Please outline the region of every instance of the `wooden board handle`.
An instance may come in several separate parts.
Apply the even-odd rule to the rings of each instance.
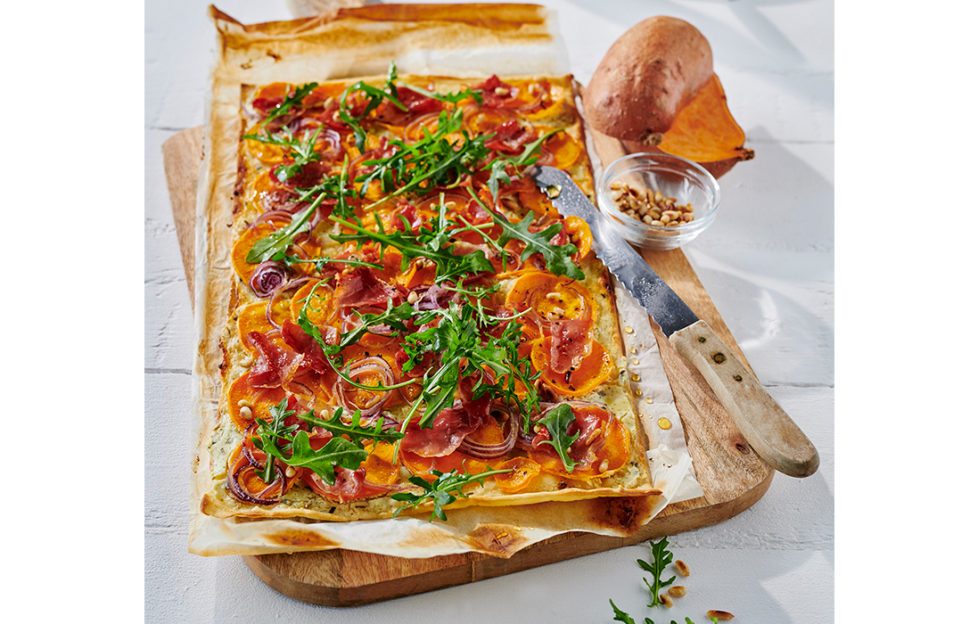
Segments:
[[[805,477],[814,473],[820,464],[816,448],[797,425],[764,389],[759,382],[735,356],[704,320],[700,320],[690,326],[676,332],[669,339],[679,352],[700,372],[741,431],[744,437],[762,459],[779,471],[790,476]]]

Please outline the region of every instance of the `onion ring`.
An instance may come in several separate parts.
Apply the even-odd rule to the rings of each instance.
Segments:
[[[253,495],[243,487],[240,481],[242,473],[246,470],[257,471],[257,467],[251,464],[247,458],[242,458],[237,461],[233,470],[228,472],[227,485],[232,494],[241,501],[259,505],[273,505],[281,501],[281,497],[285,490],[286,478],[284,471],[280,466],[274,465],[276,476],[275,480],[260,492]],[[279,490],[279,495],[273,498],[268,495],[276,488]]]
[[[270,295],[266,311],[266,318],[271,325],[277,329],[281,329],[281,324],[276,322],[273,317],[273,309],[280,295],[291,291],[307,281],[314,278],[306,276],[289,281],[281,286]]]
[[[293,213],[283,209],[276,209],[265,212],[255,220],[251,227],[253,228],[259,224],[277,219],[286,219],[290,224],[293,214]]]
[[[468,435],[464,437],[458,449],[478,459],[493,459],[508,454],[515,446],[520,428],[518,418],[515,418],[509,406],[500,402],[494,402],[490,408],[490,416],[495,412],[502,412],[504,419],[501,425],[505,436],[502,442],[495,444],[483,444],[470,440]],[[506,430],[508,423],[508,433]]]
[[[287,282],[288,270],[282,263],[275,261],[267,261],[259,264],[252,274],[249,280],[249,286],[258,298],[266,298],[271,296]]]
[[[375,391],[378,396],[366,407],[356,405],[348,399],[345,393],[345,387],[351,387],[342,377],[338,375],[334,387],[334,394],[339,404],[346,409],[351,411],[360,409],[361,416],[373,416],[379,413],[391,395],[393,390]],[[383,379],[382,385],[388,386],[393,383],[395,376],[391,365],[383,358],[379,356],[370,356],[359,361],[350,368],[349,377],[355,379],[361,375],[373,373],[380,373]]]

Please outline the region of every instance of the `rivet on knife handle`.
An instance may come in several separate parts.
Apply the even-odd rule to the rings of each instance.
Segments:
[[[676,348],[703,376],[734,421],[747,441],[761,458],[782,473],[796,477],[805,477],[815,473],[819,464],[819,457],[814,445],[760,384],[756,378],[732,355],[726,345],[704,321],[700,320],[672,334],[669,339]]]

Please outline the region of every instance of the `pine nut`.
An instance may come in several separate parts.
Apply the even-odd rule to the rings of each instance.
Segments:
[[[626,215],[649,225],[676,227],[692,221],[694,217],[694,210],[691,204],[679,204],[676,198],[665,196],[661,190],[647,189],[643,192],[621,182],[613,182],[610,186],[612,199],[620,211]]]
[[[728,621],[734,619],[734,615],[728,612],[720,610],[707,610],[707,617],[714,618],[719,621]]]

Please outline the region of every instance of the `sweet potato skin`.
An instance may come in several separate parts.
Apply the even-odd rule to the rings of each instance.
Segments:
[[[608,50],[583,93],[583,106],[586,119],[594,128],[612,137],[654,145],[662,134],[670,128],[679,110],[694,97],[713,75],[713,58],[709,42],[699,30],[684,20],[666,16],[655,16],[643,20],[624,33]]]

